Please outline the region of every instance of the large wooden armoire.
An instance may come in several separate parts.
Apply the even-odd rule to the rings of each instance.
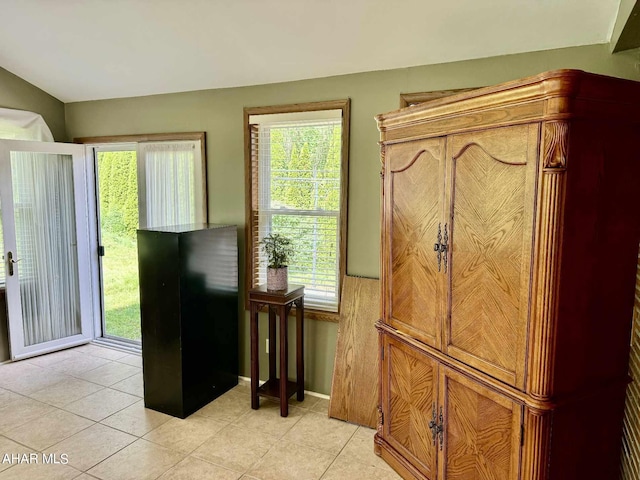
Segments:
[[[449,480],[613,480],[618,479],[623,412],[640,230],[640,83],[569,70],[559,70],[504,84],[470,91],[378,116],[383,163],[382,262],[381,320],[377,324],[380,339],[381,391],[376,451],[405,478]]]

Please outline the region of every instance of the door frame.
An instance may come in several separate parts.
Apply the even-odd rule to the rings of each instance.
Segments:
[[[102,144],[89,144],[81,146],[85,149],[85,156],[89,165],[88,174],[88,195],[87,200],[88,204],[90,232],[91,270],[92,281],[96,287],[92,293],[92,302],[95,314],[94,321],[95,340],[100,343],[119,347],[137,352],[141,351],[141,341],[132,340],[106,334],[106,330],[104,306],[104,295],[102,258],[99,254],[99,248],[101,244],[101,234],[99,204],[99,197],[97,157],[97,152],[126,151],[137,151],[136,142],[115,142]]]
[[[200,142],[200,148],[202,187],[202,194],[201,205],[204,221],[209,222],[208,204],[206,138],[205,132],[182,132],[176,133],[138,134],[86,137],[73,138],[74,142],[81,145],[85,150],[85,157],[87,162],[88,194],[88,223],[90,227],[89,238],[91,257],[90,265],[92,282],[95,287],[92,293],[92,302],[94,314],[94,342],[139,352],[141,348],[141,343],[118,337],[104,335],[103,322],[104,315],[103,309],[100,259],[98,255],[99,240],[98,229],[99,214],[97,210],[98,204],[97,173],[95,152],[97,147],[103,147],[104,151],[109,151],[109,146],[128,145],[136,145],[135,150],[139,154],[138,144],[148,142],[169,142],[192,141]],[[139,197],[142,190],[140,186],[141,173],[138,169]],[[140,159],[137,163],[140,167]]]

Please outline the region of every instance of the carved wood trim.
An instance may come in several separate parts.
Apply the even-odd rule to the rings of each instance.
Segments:
[[[480,87],[472,87],[468,88],[445,90],[427,92],[405,93],[400,93],[400,108],[405,108],[440,98],[475,89]]]
[[[538,119],[565,118],[570,114],[590,118],[596,118],[593,111],[576,109],[576,98],[588,102],[602,102],[598,117],[604,112],[612,118],[618,118],[621,113],[626,115],[633,110],[633,102],[639,98],[635,81],[606,77],[577,70],[566,70],[551,71],[521,79],[459,93],[451,97],[441,97],[424,104],[379,115],[376,118],[384,131],[405,126],[409,123],[428,123],[461,113],[465,115],[494,110],[496,114],[494,120],[501,120],[510,114],[504,108],[520,107],[529,104],[536,104],[536,109],[523,111],[528,113],[527,117],[517,116],[511,120],[529,122]]]
[[[546,480],[548,477],[552,415],[552,411],[545,411],[526,408],[523,424],[524,429],[522,442],[523,446],[522,472],[521,476],[522,480]]]
[[[566,160],[568,156],[568,138],[569,126],[567,122],[546,122],[544,125],[544,146],[543,161],[544,168],[566,168]]]
[[[426,151],[425,149],[420,149],[414,156],[407,164],[400,167],[394,170],[392,169],[391,168],[390,173],[400,173],[405,171],[413,165]]]
[[[381,167],[381,182],[380,187],[381,191],[380,202],[381,219],[380,242],[380,322],[389,321],[388,310],[390,302],[389,292],[390,272],[390,266],[386,263],[391,261],[390,248],[390,239],[392,234],[391,223],[391,215],[388,203],[390,198],[391,180],[392,176],[386,174],[387,169],[386,156],[386,144],[380,143],[382,169]]]
[[[563,209],[566,181],[565,169],[553,169],[542,173],[536,238],[537,242],[534,265],[534,279],[531,321],[529,341],[527,391],[533,397],[542,400],[548,400],[553,394],[554,377],[553,367],[555,359],[555,345],[559,289],[559,268],[561,256]]]
[[[486,155],[493,160],[500,163],[507,165],[519,166],[526,165],[528,162],[511,162],[504,160],[498,158],[490,154],[483,146],[476,142],[471,142],[464,145],[457,153],[452,155],[452,160],[455,161],[459,159],[464,153],[472,147],[476,147],[480,149]]]
[[[378,435],[382,436],[383,435],[382,430],[383,432],[383,410],[381,405],[378,405],[377,410],[377,426],[376,430]]]
[[[384,419],[383,415],[384,395],[384,379],[382,374],[385,369],[383,362],[385,361],[384,350],[384,340],[382,331],[378,328],[378,346],[380,358],[380,374],[378,380],[379,385],[378,392],[377,422],[377,436],[382,437],[384,436],[383,429],[383,423]]]
[[[640,101],[635,82],[628,80],[610,78],[574,70],[558,70],[515,81],[459,93],[452,97],[437,98],[426,103],[376,116],[382,140],[387,144],[442,135],[448,135],[488,127],[494,127],[545,121],[565,121],[571,118],[589,119],[599,121],[622,121],[636,124],[640,123],[635,102]]]

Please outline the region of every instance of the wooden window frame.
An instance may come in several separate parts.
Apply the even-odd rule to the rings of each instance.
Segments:
[[[206,135],[206,132],[186,132],[182,133],[166,133],[144,134],[119,135],[107,136],[83,137],[74,138],[73,142],[81,144],[103,144],[155,142],[188,141],[200,141],[201,148],[202,168],[202,193],[203,191],[202,205],[205,220],[208,224],[209,218],[207,179]]]
[[[258,161],[252,155],[252,134],[249,120],[251,115],[280,114],[329,110],[342,110],[340,205],[340,222],[339,229],[340,237],[339,252],[340,256],[339,265],[338,312],[330,312],[305,308],[305,317],[310,319],[338,322],[341,308],[341,288],[343,279],[346,273],[347,257],[348,180],[349,165],[350,111],[350,99],[258,107],[244,107],[245,176],[245,309],[249,311],[248,292],[253,286],[255,268],[253,254],[254,249],[253,240],[255,233],[251,219],[252,217],[254,192],[257,187],[257,183],[254,178],[252,165]]]

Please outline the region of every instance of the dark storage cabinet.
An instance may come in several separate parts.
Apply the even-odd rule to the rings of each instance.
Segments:
[[[237,232],[235,226],[199,224],[138,230],[138,246],[142,334],[142,347],[145,406],[183,419],[238,383],[238,268]]]

